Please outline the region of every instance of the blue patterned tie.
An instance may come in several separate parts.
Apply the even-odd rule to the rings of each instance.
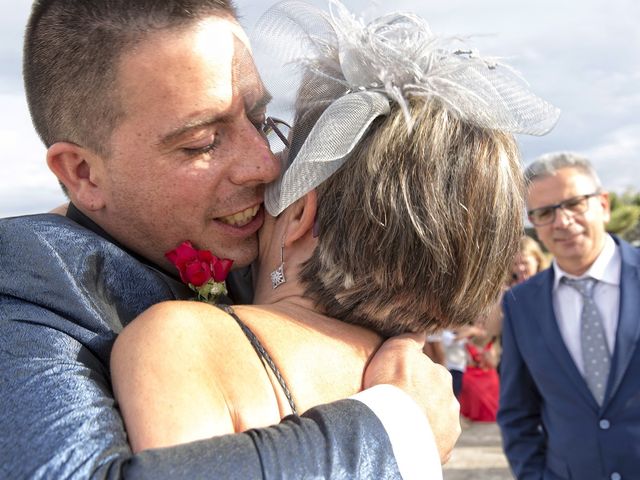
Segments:
[[[610,354],[606,340],[602,319],[593,298],[593,290],[597,281],[593,278],[575,279],[564,277],[560,280],[565,284],[577,290],[583,298],[583,307],[581,315],[581,326],[580,330],[584,373],[585,380],[599,405],[603,402],[610,366]]]

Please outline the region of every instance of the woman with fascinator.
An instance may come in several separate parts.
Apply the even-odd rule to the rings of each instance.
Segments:
[[[134,450],[160,447],[277,423],[284,417],[361,391],[365,366],[386,337],[406,332],[429,332],[467,324],[496,302],[522,231],[523,184],[514,133],[544,134],[553,127],[559,112],[531,93],[517,74],[495,60],[486,60],[450,39],[434,36],[423,19],[407,14],[390,14],[366,24],[351,16],[340,3],[333,1],[327,13],[300,2],[287,1],[273,6],[259,22],[256,36],[272,54],[270,61],[286,80],[296,78],[295,120],[285,155],[290,166],[265,195],[269,215],[260,234],[260,255],[254,273],[255,291],[254,306],[219,307],[197,302],[168,302],[151,307],[118,336],[112,355],[113,382]],[[269,86],[277,99],[277,87]],[[283,64],[273,61],[277,53]]]

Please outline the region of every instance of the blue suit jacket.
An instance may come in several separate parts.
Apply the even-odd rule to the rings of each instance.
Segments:
[[[638,346],[640,331],[640,253],[624,241],[614,238],[620,249],[622,261],[620,291],[620,310],[614,351],[605,399],[602,406],[598,406],[563,341],[552,306],[553,268],[547,269],[506,293],[504,299],[503,354],[501,364],[501,387],[498,420],[502,433],[505,451],[517,479],[640,479],[640,350]]]
[[[389,439],[380,421],[363,403],[353,400],[344,400],[310,410],[301,417],[289,417],[276,426],[132,455],[110,386],[109,357],[115,337],[127,323],[149,306],[160,301],[192,296],[186,287],[158,270],[142,263],[112,243],[66,218],[54,214],[0,220],[0,479],[55,478],[215,479],[296,478],[401,478]]]

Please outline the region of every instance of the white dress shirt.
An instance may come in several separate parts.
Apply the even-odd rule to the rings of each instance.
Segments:
[[[363,402],[374,412],[384,426],[389,437],[397,464],[403,480],[442,480],[443,476],[438,449],[428,419],[415,401],[406,393],[395,386],[381,384],[360,392],[349,398]]]
[[[575,289],[559,282],[563,276],[574,279],[592,277],[598,281],[594,289],[593,297],[601,317],[609,350],[613,355],[618,321],[620,289],[621,259],[619,249],[611,237],[607,234],[603,249],[591,267],[582,275],[578,277],[564,272],[554,259],[553,264],[554,274],[553,297],[553,307],[562,338],[579,371],[584,375],[580,331],[581,315],[583,304],[582,295]]]

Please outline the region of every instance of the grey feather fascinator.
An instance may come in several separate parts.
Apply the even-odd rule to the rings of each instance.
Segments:
[[[496,60],[484,58],[465,46],[460,39],[434,35],[426,22],[414,14],[396,13],[382,16],[367,23],[351,14],[338,0],[329,0],[329,10],[324,11],[300,1],[286,0],[271,7],[258,21],[252,40],[256,57],[267,59],[259,68],[266,85],[278,104],[292,106],[296,117],[288,159],[289,165],[279,180],[268,187],[264,203],[270,215],[277,215],[337,171],[377,117],[388,114],[393,102],[403,110],[409,133],[414,122],[407,104],[411,98],[425,96],[436,97],[454,113],[464,120],[483,128],[541,136],[552,129],[559,116],[559,110],[531,92],[527,83],[512,69]]]

